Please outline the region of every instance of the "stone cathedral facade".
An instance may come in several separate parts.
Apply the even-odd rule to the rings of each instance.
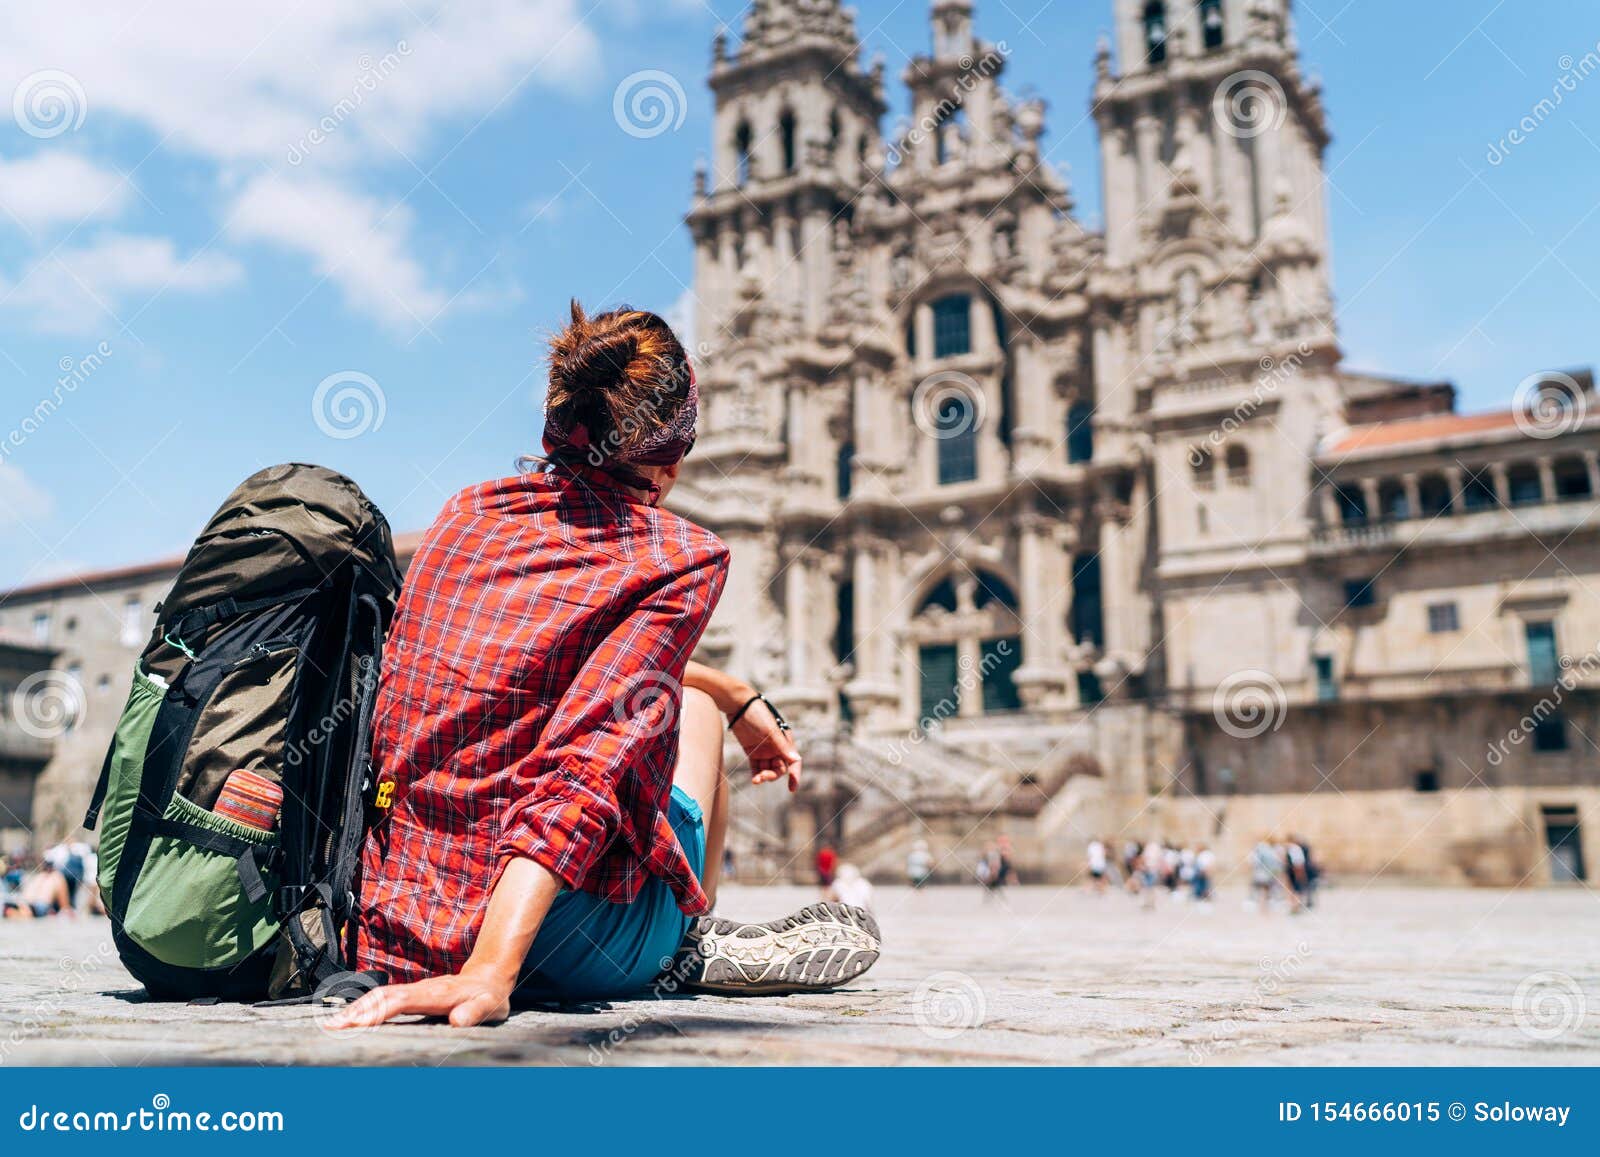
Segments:
[[[970,0],[934,0],[930,49],[904,71],[912,107],[891,125],[882,64],[863,66],[852,17],[831,0],[756,0],[736,45],[719,37],[713,51],[714,139],[690,211],[705,411],[702,436],[674,503],[731,543],[734,575],[702,651],[764,686],[809,738],[810,786],[793,802],[742,796],[736,846],[766,871],[808,872],[811,848],[826,843],[886,874],[918,837],[956,864],[1003,831],[1019,844],[1026,872],[1065,875],[1090,834],[1209,842],[1237,855],[1266,829],[1298,831],[1337,867],[1501,880],[1581,874],[1582,818],[1594,829],[1597,719],[1589,688],[1575,685],[1557,715],[1568,734],[1517,743],[1492,767],[1493,745],[1541,700],[1562,659],[1600,643],[1600,606],[1572,569],[1590,570],[1596,439],[1585,423],[1589,378],[1559,373],[1538,384],[1548,430],[1502,416],[1457,416],[1451,387],[1344,371],[1329,280],[1324,161],[1330,138],[1318,87],[1301,72],[1289,0],[1108,0],[1115,41],[1098,45],[1091,111],[1100,136],[1105,227],[1086,228],[1049,153],[1044,105],[1006,94],[1008,46],[984,41]],[[1444,807],[1437,838],[1406,845]]]
[[[1450,384],[1358,372],[1343,364],[1330,286],[1324,162],[1330,136],[1317,86],[1300,70],[1290,0],[1104,0],[1115,34],[1097,49],[1090,112],[1100,136],[1104,228],[1087,228],[1051,155],[1045,107],[1005,91],[1010,46],[984,40],[970,0],[934,0],[930,48],[904,71],[912,106],[891,117],[882,65],[863,65],[854,19],[833,0],[752,0],[738,40],[713,47],[714,136],[690,209],[704,426],[672,505],[721,534],[734,551],[730,582],[700,654],[764,688],[798,726],[807,765],[802,792],[737,791],[732,841],[742,878],[806,877],[823,843],[881,877],[898,877],[907,847],[926,839],[945,878],[961,878],[986,841],[1009,835],[1024,879],[1070,879],[1089,836],[1209,844],[1233,867],[1265,832],[1301,835],[1333,872],[1517,885],[1584,878],[1600,856],[1600,423],[1590,374],[1531,363],[1507,410],[1459,415]],[[49,581],[0,595],[0,848],[42,846],[76,829],[126,690],[131,665],[179,559]]]

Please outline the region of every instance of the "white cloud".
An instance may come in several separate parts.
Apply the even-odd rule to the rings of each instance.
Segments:
[[[554,226],[564,222],[568,215],[568,203],[561,192],[530,199],[521,206],[519,213],[524,222],[522,228],[523,232],[536,225]]]
[[[409,150],[443,117],[486,112],[527,85],[559,90],[585,88],[599,75],[599,41],[582,20],[578,0],[321,0],[317,4],[285,5],[279,0],[159,0],[132,8],[122,0],[79,0],[10,6],[0,47],[0,92],[9,93],[44,66],[74,78],[84,97],[87,124],[110,114],[144,122],[172,146],[223,161],[283,161],[294,145],[331,115],[339,120],[315,155],[330,162],[387,153],[386,140]]]
[[[0,43],[0,95],[47,69],[56,90],[75,104],[65,120],[98,129],[121,118],[146,126],[163,153],[182,151],[214,162],[219,199],[232,202],[233,235],[265,242],[309,257],[316,272],[337,282],[351,308],[405,329],[430,321],[449,301],[413,252],[412,217],[357,191],[374,165],[392,165],[411,184],[414,171],[405,158],[425,169],[496,110],[533,92],[590,91],[604,86],[599,37],[587,23],[588,0],[322,0],[315,4],[284,5],[280,0],[158,0],[131,7],[122,0],[60,0],[10,7]],[[47,208],[35,194],[38,174],[24,174],[15,201],[36,220],[68,218],[68,210]],[[79,130],[63,127],[51,144],[69,143]]]
[[[30,230],[61,223],[76,223],[92,218],[117,216],[126,205],[132,188],[121,175],[72,153],[44,151],[19,160],[0,160],[0,214],[8,215]]]
[[[229,213],[229,229],[236,238],[271,242],[310,257],[316,272],[339,286],[350,306],[399,329],[420,330],[445,308],[448,298],[429,284],[425,271],[409,252],[412,217],[406,206],[387,208],[377,200],[354,194],[330,182],[314,179],[292,180],[269,175],[248,183]]]
[[[13,285],[1,286],[0,305],[28,311],[38,329],[60,333],[94,333],[121,326],[127,300],[136,295],[148,297],[165,292],[194,292],[218,288],[236,282],[243,272],[237,262],[222,254],[202,250],[182,260],[170,238],[109,233],[84,246],[57,250],[36,261]]]
[[[27,478],[20,468],[10,463],[0,462],[0,532],[47,519],[54,512],[54,503],[51,496]]]

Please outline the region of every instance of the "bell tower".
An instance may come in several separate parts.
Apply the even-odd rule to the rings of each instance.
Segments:
[[[738,42],[722,34],[715,39],[709,84],[716,100],[710,161],[699,172],[688,222],[695,245],[696,344],[702,405],[700,438],[675,498],[692,517],[718,530],[735,555],[723,605],[740,608],[739,621],[716,620],[701,643],[704,654],[766,688],[800,726],[827,716],[837,698],[829,679],[836,662],[827,610],[834,607],[842,564],[828,542],[813,541],[837,510],[843,493],[837,478],[848,470],[854,376],[866,358],[861,347],[839,337],[871,314],[861,303],[867,269],[851,234],[861,190],[881,177],[881,119],[885,111],[883,67],[862,68],[854,18],[837,0],[752,0]]]
[[[1315,265],[1319,292],[1325,292],[1328,244],[1323,161],[1329,138],[1318,84],[1301,74],[1289,0],[1114,0],[1118,72],[1113,70],[1110,42],[1101,42],[1094,107],[1102,137],[1108,263],[1120,266],[1141,265],[1173,234],[1195,225],[1229,247],[1248,250],[1265,241],[1303,243]]]
[[[711,167],[699,176],[690,224],[696,243],[696,284],[701,318],[699,340],[713,344],[736,312],[759,302],[800,333],[814,333],[824,322],[835,275],[829,229],[868,177],[867,159],[880,146],[879,123],[885,109],[882,72],[862,70],[853,17],[834,0],[754,0],[747,13],[742,39],[735,46],[722,34],[715,41],[710,84],[716,103]]]

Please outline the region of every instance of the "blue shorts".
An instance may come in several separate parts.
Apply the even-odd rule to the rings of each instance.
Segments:
[[[642,993],[669,968],[693,920],[679,909],[677,899],[664,880],[651,876],[633,903],[613,903],[586,892],[563,891],[552,904],[527,958],[518,996],[525,999],[576,1001],[615,999]],[[705,823],[699,804],[675,785],[672,792],[667,815],[695,875],[703,880],[706,849]]]

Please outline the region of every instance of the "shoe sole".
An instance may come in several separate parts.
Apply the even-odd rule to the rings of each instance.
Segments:
[[[690,982],[693,988],[711,992],[739,994],[770,994],[822,991],[839,987],[859,977],[877,961],[882,947],[877,920],[864,909],[831,902],[810,905],[786,918],[762,924],[748,924],[730,920],[706,918],[695,921],[686,939],[685,952],[698,963],[700,974]]]

